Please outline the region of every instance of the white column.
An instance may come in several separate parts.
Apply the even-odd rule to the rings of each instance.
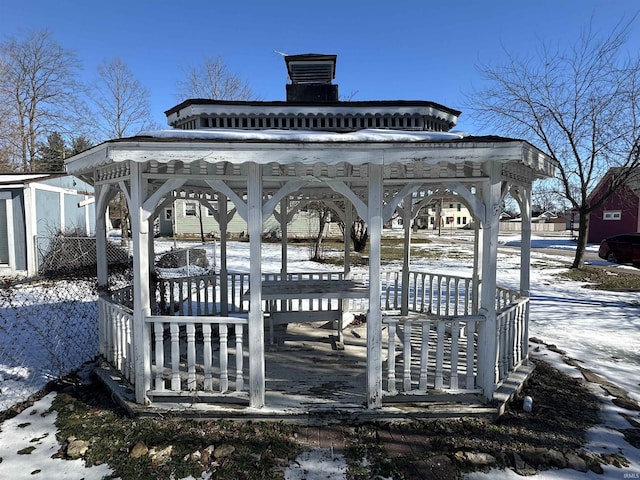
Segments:
[[[248,166],[248,186],[247,190],[248,228],[250,239],[250,277],[249,281],[250,293],[250,309],[248,318],[249,340],[249,386],[250,406],[254,408],[263,408],[265,403],[265,369],[264,346],[264,325],[261,294],[261,237],[263,224],[262,205],[262,189],[261,166],[251,162]]]
[[[532,216],[531,211],[531,205],[532,201],[531,196],[531,187],[518,187],[518,199],[520,204],[522,229],[521,234],[521,252],[520,287],[520,295],[526,297],[530,297],[530,275],[531,253],[531,220]],[[526,308],[525,313],[523,339],[522,345],[523,353],[522,351],[523,358],[528,359],[529,333],[528,327],[529,325],[529,308]]]
[[[91,235],[90,209],[90,204],[85,204],[83,207],[84,211],[85,223],[85,234],[87,237]],[[84,200],[86,201],[90,198],[88,195],[84,195]]]
[[[150,367],[150,346],[149,331],[145,323],[145,318],[150,315],[148,236],[149,238],[148,219],[151,213],[144,210],[143,205],[146,194],[146,186],[143,182],[139,164],[131,162],[130,176],[131,180],[131,204],[129,208],[132,225],[133,253],[134,292],[133,331],[134,367],[135,373],[135,394],[136,402],[143,404],[147,401],[146,392],[150,387],[151,376]]]
[[[147,236],[148,250],[147,252],[150,271],[155,270],[155,257],[154,236],[154,232],[153,230],[154,218],[152,214],[147,221],[148,223],[147,231],[149,232]]]
[[[404,234],[402,280],[401,313],[401,315],[408,315],[409,299],[410,262],[411,234],[412,208],[412,195],[407,195],[403,201],[403,220]]]
[[[527,188],[519,187],[519,191],[522,229],[521,234],[521,259],[520,282],[520,294],[527,298],[530,294],[530,275],[531,253],[531,234],[532,230],[531,223],[531,189]]]
[[[478,384],[483,390],[485,397],[490,400],[496,387],[497,333],[496,308],[496,282],[499,221],[501,194],[501,164],[493,161],[489,166],[489,183],[485,183],[482,187],[482,198],[485,209],[485,223],[482,230],[483,253],[482,258],[482,286],[480,300],[480,313],[486,317],[486,321],[480,323],[478,329]]]
[[[289,204],[288,199],[286,197],[281,200],[280,205],[279,223],[280,222],[282,236],[281,241],[281,273],[284,279],[286,276],[288,269],[288,257],[287,253],[288,249],[288,208]]]
[[[344,231],[344,261],[344,274],[345,278],[349,278],[351,265],[351,238],[350,233],[353,222],[353,208],[349,200],[345,198],[344,223],[345,226]]]
[[[473,314],[477,314],[479,307],[481,291],[481,285],[482,279],[481,274],[482,270],[483,246],[482,224],[479,218],[474,218],[474,259],[472,277],[472,308]]]
[[[382,218],[383,186],[383,166],[369,164],[368,216],[367,221],[370,236],[369,275],[369,309],[367,321],[367,402],[368,408],[378,408],[382,406],[382,324],[381,301],[381,242],[383,222]]]
[[[227,197],[219,192],[218,195],[218,221],[220,233],[220,293],[221,313],[224,317],[228,315],[228,306],[229,302],[228,295],[228,281],[227,258],[227,235],[228,219],[229,221],[227,210],[228,206]]]
[[[99,287],[106,287],[108,283],[108,265],[106,239],[106,216],[108,203],[105,198],[106,196],[101,193],[109,187],[103,185],[99,185],[95,187],[95,211],[96,223],[95,228],[96,242],[97,278]]]

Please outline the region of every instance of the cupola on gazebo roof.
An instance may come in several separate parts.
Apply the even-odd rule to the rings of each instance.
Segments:
[[[335,77],[337,55],[315,54],[301,54],[299,55],[289,55],[285,56],[285,60],[290,80],[294,83],[302,84],[306,83],[327,84],[332,82]]]

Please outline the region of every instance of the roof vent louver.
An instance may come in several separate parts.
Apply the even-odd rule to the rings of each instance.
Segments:
[[[314,54],[303,54],[299,55],[289,55],[285,56],[288,73],[291,83],[287,85],[287,102],[334,102],[338,101],[338,86],[333,84],[332,81],[335,77],[336,55]]]

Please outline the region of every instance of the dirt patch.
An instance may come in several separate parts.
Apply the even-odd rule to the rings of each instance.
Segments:
[[[371,425],[359,427],[354,440],[354,458],[366,452],[367,457],[377,458],[376,465],[387,465],[387,471],[380,471],[384,475],[396,475],[403,478],[437,479],[444,478],[461,478],[464,472],[494,468],[510,468],[523,475],[552,468],[573,468],[585,471],[589,468],[598,472],[605,461],[583,450],[586,431],[598,423],[600,403],[597,397],[587,389],[581,381],[568,377],[542,361],[535,361],[536,369],[520,394],[508,407],[504,415],[495,424],[474,419],[440,420],[398,425]],[[532,412],[525,412],[522,407],[524,396],[530,396],[534,399]],[[372,478],[364,476],[355,478]]]
[[[617,291],[640,291],[640,269],[628,269],[586,266],[582,269],[570,269],[559,274],[561,277],[580,282],[588,282],[584,287],[598,290]]]

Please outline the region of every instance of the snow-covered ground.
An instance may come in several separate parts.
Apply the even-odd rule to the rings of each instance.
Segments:
[[[532,254],[530,334],[565,351],[567,356],[579,361],[582,366],[599,374],[629,392],[631,397],[640,401],[640,300],[637,293],[608,292],[585,289],[582,284],[554,276],[570,263],[574,244],[568,237],[534,237]],[[590,431],[589,446],[593,451],[619,452],[631,461],[629,468],[606,467],[605,476],[566,470],[539,473],[534,479],[640,478],[640,452],[629,445],[615,428],[629,428],[602,390],[597,389],[604,402],[602,425]],[[442,251],[442,257],[414,260],[414,269],[470,275],[472,266],[470,237],[464,235],[431,237],[432,243],[413,245],[417,248]],[[10,468],[29,473],[30,455],[15,455],[16,451],[27,446],[35,446],[37,450],[51,448],[44,442],[23,445],[12,424],[20,425],[20,419],[2,424],[0,436],[0,471]],[[519,235],[501,236],[498,263],[498,280],[501,285],[517,288],[519,284],[519,249]],[[47,378],[43,375],[13,375],[10,383],[2,380],[2,374],[15,369],[17,365],[0,365],[0,406],[4,398],[15,400],[16,396],[11,390],[33,391],[42,387]],[[94,473],[84,469],[81,464],[51,460],[45,461],[48,478],[96,478]],[[324,266],[308,261],[309,253],[306,247],[290,246],[288,253],[290,271],[304,271],[325,270]],[[228,269],[249,272],[249,243],[229,242]],[[265,244],[263,248],[263,272],[279,272],[280,247],[276,244]],[[322,471],[322,462],[327,452],[319,451],[316,456],[307,454],[302,463],[315,466],[305,472],[308,480],[328,477]],[[560,355],[544,349],[539,354],[564,371],[576,376],[581,374],[564,363]],[[494,471],[489,474],[472,474],[467,477],[472,480],[521,478],[511,471]],[[169,250],[173,243],[160,243],[156,248],[158,252]],[[344,469],[338,468],[331,478],[345,478]],[[293,465],[286,478],[299,478]],[[0,342],[15,342],[16,338],[3,336]],[[610,265],[614,272],[628,267]],[[49,437],[54,438],[55,428],[51,424]],[[597,251],[597,247],[590,247],[590,253]],[[593,263],[607,263],[600,260],[592,260]],[[95,352],[86,352],[89,359]],[[34,478],[25,472],[25,478]],[[0,311],[6,317],[10,313]],[[2,318],[5,323],[12,319]]]

